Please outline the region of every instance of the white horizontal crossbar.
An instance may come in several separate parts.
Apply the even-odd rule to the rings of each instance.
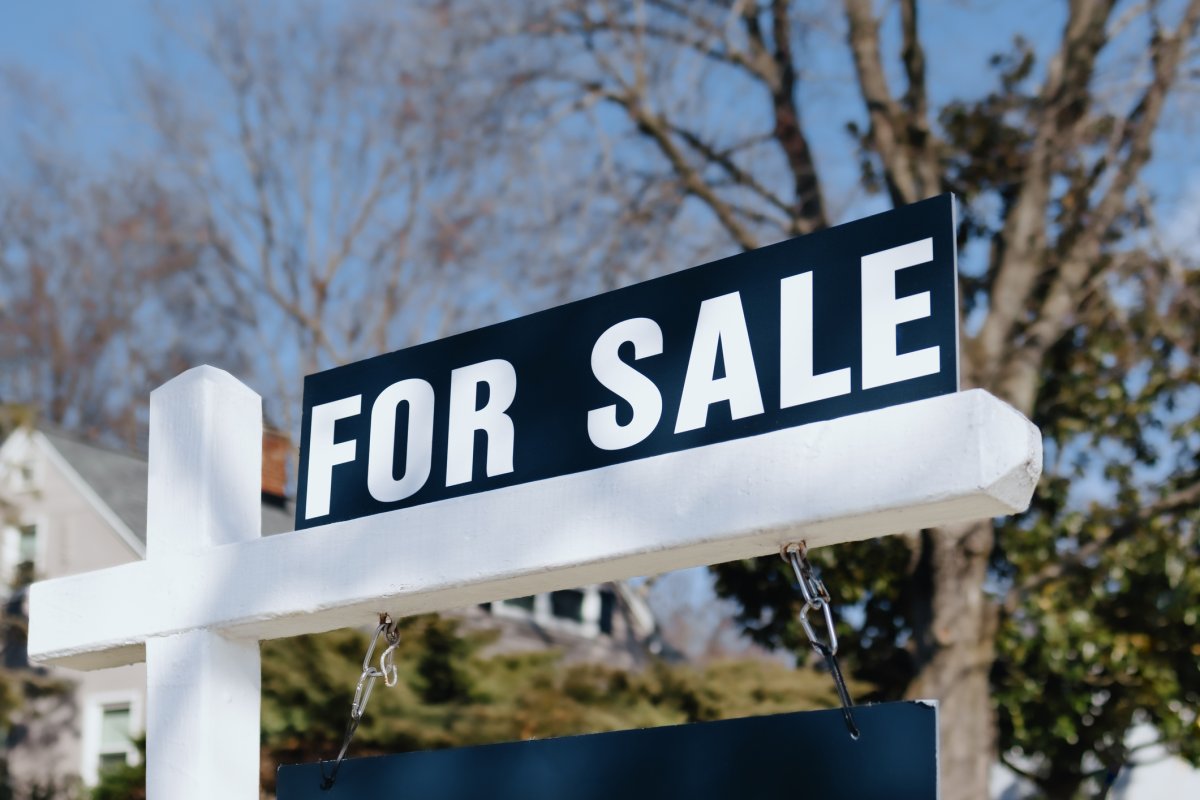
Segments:
[[[92,669],[142,660],[146,638],[210,628],[235,638],[268,639],[372,623],[378,610],[400,616],[773,553],[784,543],[802,538],[814,547],[1025,510],[1041,472],[1041,438],[1036,428],[1015,410],[980,389],[861,414],[300,531],[155,558],[107,570],[41,582],[32,587],[31,606],[38,621],[29,638],[29,656],[40,663]]]

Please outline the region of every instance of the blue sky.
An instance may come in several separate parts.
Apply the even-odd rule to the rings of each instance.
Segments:
[[[140,26],[138,11],[145,5],[139,0],[119,0],[102,5],[84,0],[50,0],[46,2],[30,2],[26,0],[6,0],[0,6],[0,50],[6,60],[16,60],[32,68],[66,77],[81,66],[81,46],[89,46],[100,40],[114,44],[137,37]]]
[[[155,15],[164,0],[0,0],[0,69],[15,67],[52,86],[61,99],[71,106],[81,129],[75,132],[80,147],[101,154],[110,145],[137,133],[138,126],[130,96],[130,65],[134,58],[152,56],[159,45]],[[1019,33],[1035,38],[1034,45],[1052,44],[1063,22],[1062,4],[1031,0],[930,0],[923,15],[934,104],[956,96],[977,96],[990,54]],[[845,82],[852,78],[848,60],[818,59],[803,88],[814,100],[835,105],[845,96]],[[1192,170],[1180,170],[1177,159],[1163,159],[1149,170],[1156,189],[1173,202],[1184,199],[1191,181]],[[1165,148],[1182,154],[1193,140],[1193,130],[1174,130]],[[191,0],[168,3],[172,16],[208,5]],[[7,117],[15,109],[0,108]],[[885,27],[885,42],[892,38]]]
[[[129,134],[131,104],[128,97],[130,63],[135,57],[152,55],[158,45],[155,16],[160,0],[0,0],[0,65],[13,65],[51,84],[87,126],[91,143],[109,142]],[[1061,12],[1052,5],[1034,0],[982,0],[966,8],[964,4],[946,1],[936,2],[937,15],[929,15],[929,56],[935,101],[978,91],[978,78],[994,44],[1007,41],[1020,29],[1053,32],[1060,23]],[[805,90],[818,100],[845,97],[845,81],[852,79],[849,62],[818,59],[806,79]],[[186,0],[169,4],[171,13],[204,7],[205,3]]]
[[[107,143],[128,132],[130,105],[123,93],[128,87],[128,65],[135,54],[149,52],[154,34],[151,0],[107,0],[100,2],[85,0],[0,0],[0,66],[16,68],[53,87],[64,102],[73,105],[79,120],[86,123],[87,134],[77,136],[81,145]]]
[[[96,58],[134,50],[137,42],[145,40],[151,31],[146,22],[151,8],[148,0],[108,0],[102,3],[85,0],[5,0],[0,6],[0,48],[7,60],[15,59],[31,67],[62,78],[79,78],[99,65]]]

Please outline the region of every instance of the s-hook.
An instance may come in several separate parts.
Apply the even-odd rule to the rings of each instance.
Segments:
[[[399,642],[399,635],[397,626],[387,613],[380,613],[378,626],[364,657],[361,674],[357,684],[351,707],[350,715],[340,750],[330,772],[326,775],[324,761],[320,762],[322,777],[321,790],[328,790],[333,786],[352,739],[362,718],[377,678],[383,677],[386,686],[391,687],[397,683],[398,676],[394,661],[394,653]],[[381,638],[387,640],[388,646],[381,655],[378,668],[373,665],[374,652]]]

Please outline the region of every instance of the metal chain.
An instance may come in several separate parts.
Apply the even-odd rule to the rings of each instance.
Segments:
[[[387,613],[380,613],[378,626],[365,655],[353,699],[349,718],[341,747],[331,771],[326,775],[324,761],[320,762],[322,777],[321,790],[332,788],[356,730],[360,723],[377,679],[383,677],[386,687],[394,687],[398,681],[398,675],[394,660],[394,654],[399,642],[398,628]],[[378,669],[374,666],[373,657],[381,637],[389,643],[380,657]]]
[[[832,615],[830,596],[823,582],[815,574],[807,556],[806,543],[800,542],[786,545],[781,551],[781,555],[792,567],[805,602],[799,616],[801,624],[812,647],[824,660],[834,680],[841,704],[845,724],[852,739],[857,740],[861,734],[851,712],[853,704],[837,659],[838,641]],[[812,610],[823,614],[828,642],[821,640],[807,617]]]

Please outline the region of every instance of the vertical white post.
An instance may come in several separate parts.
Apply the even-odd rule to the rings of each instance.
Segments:
[[[261,398],[226,372],[204,365],[188,371],[151,393],[147,541],[147,558],[158,562],[176,560],[185,566],[189,555],[206,548],[259,537],[261,525]],[[202,630],[147,639],[147,800],[254,800],[259,797],[260,657],[258,642],[227,639],[218,633]],[[221,597],[220,575],[210,577],[215,603]],[[171,605],[171,596],[145,600]]]

